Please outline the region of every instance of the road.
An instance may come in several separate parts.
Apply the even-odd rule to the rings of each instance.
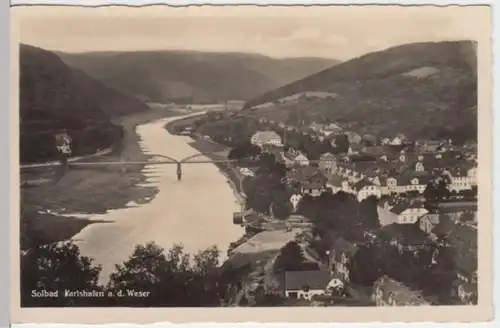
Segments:
[[[135,245],[153,241],[166,250],[175,244],[183,243],[186,252],[193,253],[216,244],[221,251],[221,259],[225,258],[227,247],[244,233],[243,228],[232,223],[232,214],[239,208],[229,184],[214,164],[197,164],[183,165],[183,179],[178,183],[176,175],[176,165],[160,165],[150,164],[142,170],[147,177],[147,185],[156,187],[160,190],[152,201],[140,206],[112,210],[105,214],[90,216],[91,220],[111,221],[110,223],[90,225],[74,237],[81,250],[82,255],[88,256],[94,259],[96,264],[102,264],[101,282],[106,283],[115,265],[127,260],[132,253]],[[159,120],[138,126],[136,130],[140,138],[140,147],[147,154],[169,156],[179,160],[198,152],[187,144],[193,140],[188,137],[171,135],[164,128],[165,123],[181,117],[176,117]],[[199,159],[208,159],[203,156]]]

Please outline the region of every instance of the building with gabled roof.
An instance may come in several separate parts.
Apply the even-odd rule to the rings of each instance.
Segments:
[[[428,250],[433,243],[428,237],[417,225],[411,224],[389,224],[374,231],[377,239],[387,242],[391,245],[396,246],[400,252],[414,252],[418,250]]]
[[[281,146],[282,144],[282,140],[280,136],[274,131],[259,131],[252,135],[250,142],[255,145],[261,147],[264,145],[270,145]]]
[[[328,152],[329,153],[325,153],[321,154],[319,159],[320,161],[318,166],[323,170],[327,172],[335,172],[337,168],[337,161],[336,156]]]
[[[328,254],[329,258],[329,267],[331,272],[337,274],[343,281],[348,282],[350,281],[350,261],[358,251],[358,247],[356,244],[349,241],[341,237],[335,238],[335,240]]]
[[[356,193],[357,198],[360,202],[365,199],[371,196],[374,196],[380,199],[381,195],[380,187],[372,183],[367,179],[361,179],[353,185],[353,188]]]
[[[431,302],[426,300],[421,291],[413,290],[407,286],[385,275],[384,275],[375,282],[373,286],[372,298],[376,303],[377,306],[414,306],[431,305]]]
[[[325,295],[330,282],[331,282],[332,278],[329,272],[324,270],[307,270],[303,271],[286,271],[284,275],[284,282],[285,296],[290,298],[310,300],[314,295]]]
[[[390,209],[391,212],[395,214],[398,218],[396,224],[413,224],[417,222],[422,216],[428,213],[428,211],[425,207],[423,202],[419,201],[404,201],[397,204]]]

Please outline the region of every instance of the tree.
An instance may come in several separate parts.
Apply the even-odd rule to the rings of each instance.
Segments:
[[[215,245],[205,250],[201,251],[193,257],[194,262],[194,266],[193,268],[196,273],[206,276],[207,275],[213,274],[215,269],[219,266],[219,259],[220,251]]]
[[[303,270],[306,261],[301,247],[294,241],[289,241],[280,251],[280,253],[276,259],[274,266],[276,272],[290,271],[294,271]]]
[[[261,152],[261,148],[256,145],[252,144],[247,140],[242,141],[244,142],[239,142],[236,146],[229,151],[228,155],[228,159],[235,160],[240,160],[258,157]]]
[[[65,242],[61,244],[53,244],[35,247],[29,250],[25,255],[21,256],[21,304],[28,307],[31,306],[57,306],[84,305],[93,300],[82,298],[72,298],[64,297],[64,290],[70,288],[73,290],[89,290],[102,291],[102,287],[98,285],[98,280],[101,267],[92,264],[92,259],[80,255],[79,247],[71,242]],[[51,298],[45,297],[32,297],[32,291],[58,291],[58,297]]]
[[[436,181],[431,181],[426,187],[426,188],[423,193],[424,198],[428,201],[440,201],[444,199],[447,199],[451,194],[447,187],[446,181],[443,179],[439,179]]]
[[[345,134],[340,134],[342,135],[338,135],[335,139],[335,143],[337,147],[337,151],[341,153],[347,153],[350,145],[348,136]]]
[[[384,261],[390,260],[390,257],[384,260],[384,256],[382,255],[384,248],[368,244],[368,245],[360,247],[350,261],[350,279],[354,284],[358,284],[364,286],[372,286],[374,282],[384,274]]]
[[[121,290],[134,290],[149,292],[149,296],[144,298],[128,297],[114,299],[115,303],[112,305],[130,306],[211,306],[220,304],[220,296],[217,281],[218,250],[215,246],[200,252],[193,258],[193,266],[189,266],[190,260],[189,255],[184,253],[182,245],[175,245],[165,254],[164,249],[152,242],[145,245],[138,245],[130,258],[121,265],[117,265],[115,272],[111,274],[110,281],[107,287],[110,291],[117,292]]]
[[[278,192],[273,192],[272,196],[273,198],[271,205],[271,209],[274,217],[280,219],[285,219],[289,217],[292,212],[292,206],[289,200],[290,197],[286,191],[282,189]]]
[[[242,295],[239,302],[239,306],[248,306],[249,302],[246,296],[244,295]]]
[[[380,223],[378,217],[377,204],[378,202],[376,196],[370,196],[362,201],[360,205],[360,209],[361,221],[365,229],[375,229],[380,228]]]
[[[266,153],[264,153],[260,155],[258,165],[259,165],[258,174],[266,174],[268,175],[272,173],[275,167],[276,163],[276,157],[272,154]]]

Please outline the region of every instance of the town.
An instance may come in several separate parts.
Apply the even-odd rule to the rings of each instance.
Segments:
[[[238,191],[242,210],[234,214],[234,223],[246,226],[246,233],[241,239],[231,244],[228,252],[230,267],[243,269],[242,280],[235,289],[235,302],[239,305],[267,306],[284,304],[312,306],[329,305],[370,305],[385,306],[477,304],[477,143],[472,141],[459,141],[448,138],[425,140],[412,140],[403,134],[380,136],[358,134],[335,122],[307,122],[303,119],[297,124],[287,123],[256,115],[256,110],[230,111],[211,110],[201,118],[191,119],[176,127],[179,134],[195,136],[201,141],[220,146],[217,150],[226,149],[229,166],[221,166]],[[266,255],[269,244],[279,248],[277,254]]]

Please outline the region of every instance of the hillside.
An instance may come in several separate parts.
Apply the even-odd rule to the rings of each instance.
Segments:
[[[184,103],[212,103],[227,100],[247,100],[258,95],[322,70],[336,64],[335,60],[316,58],[277,59],[260,55],[237,53],[217,53],[186,51],[140,51],[136,52],[99,52],[72,54],[66,53],[58,53],[68,65],[81,69],[91,76],[116,89],[150,102],[166,103],[171,102]]]
[[[54,144],[54,132],[60,130],[67,130],[73,140],[74,155],[91,153],[100,148],[109,147],[118,135],[119,128],[111,123],[112,117],[147,110],[147,106],[136,99],[118,92],[91,78],[81,71],[69,67],[54,53],[38,48],[27,45],[20,45],[20,60],[20,132],[21,162],[27,162],[52,159],[56,156]]]
[[[295,121],[299,111],[302,119],[309,121],[335,121],[357,132],[390,135],[400,132],[415,138],[449,134],[470,139],[476,138],[477,126],[477,95],[476,56],[474,43],[468,41],[445,42],[408,44],[369,54],[347,61],[328,69],[277,89],[266,93],[247,102],[244,108],[260,107],[258,114],[272,116],[279,120],[288,120]],[[305,93],[322,94],[323,96],[306,97]]]

